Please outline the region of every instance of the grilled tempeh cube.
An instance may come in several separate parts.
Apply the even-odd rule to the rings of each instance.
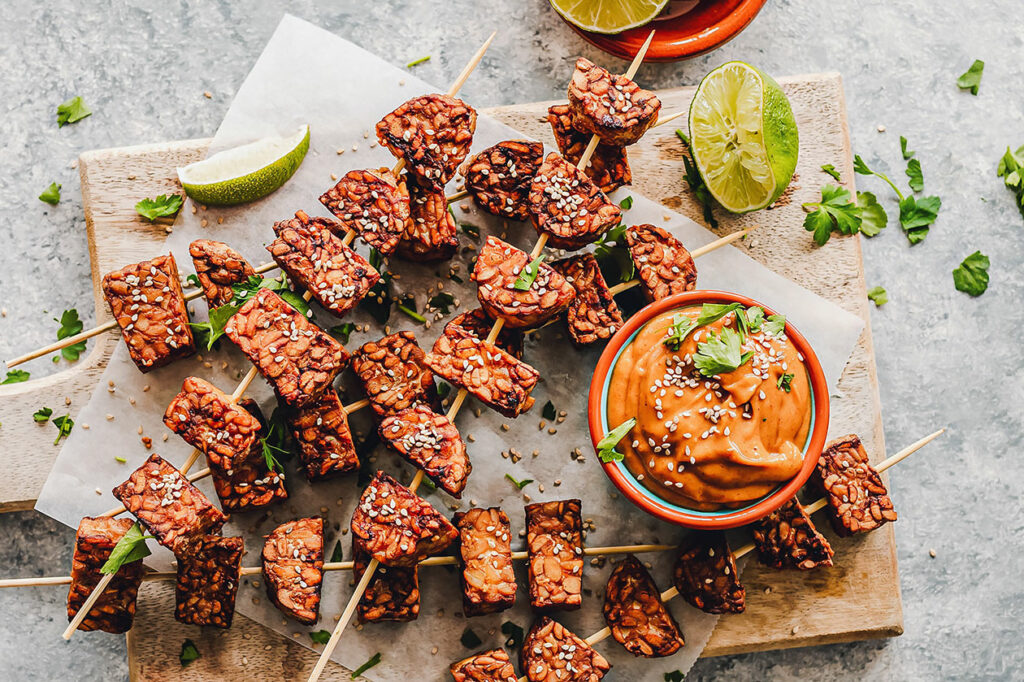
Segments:
[[[463,388],[493,409],[509,417],[515,417],[531,408],[535,400],[530,395],[539,378],[537,370],[490,343],[460,328],[446,326],[443,333],[436,341],[431,351],[425,358],[426,364],[437,374],[454,385]]]
[[[273,229],[277,237],[267,248],[274,260],[296,281],[310,292],[315,300],[328,311],[340,317],[355,307],[380,278],[380,274],[364,259],[332,233],[332,221],[322,218],[311,218],[300,209],[293,218],[275,223]]]
[[[460,538],[461,581],[463,592],[463,612],[468,617],[503,611],[514,606],[517,586],[513,567],[510,543],[510,523],[507,515],[498,507],[472,509],[454,514],[453,522],[459,530]]]
[[[357,606],[357,619],[361,623],[389,621],[404,622],[416,620],[420,609],[420,592],[418,580],[418,566],[402,567],[390,567],[382,565],[377,568]],[[353,578],[358,584],[370,561],[369,555],[360,549],[353,538]]]
[[[189,250],[197,276],[210,309],[230,303],[235,295],[232,286],[244,282],[256,274],[251,265],[236,251],[226,244],[215,240],[199,239],[190,243]]]
[[[354,471],[360,467],[346,413],[336,392],[332,388],[325,391],[313,403],[289,412],[289,420],[296,442],[299,446],[299,455],[305,468],[307,479],[311,482]]]
[[[454,317],[447,323],[446,327],[458,328],[481,340],[486,340],[495,322],[482,308],[475,308],[464,312]],[[495,341],[496,345],[507,353],[518,359],[522,359],[523,353],[523,332],[503,325]]]
[[[131,358],[143,373],[195,353],[195,346],[174,256],[170,254],[127,266],[105,275],[101,283],[104,295],[120,328]]]
[[[457,226],[454,218],[448,207],[447,199],[443,191],[436,191],[425,185],[413,176],[409,180],[411,218],[398,246],[397,253],[399,257],[412,262],[427,262],[450,259],[458,248]]]
[[[534,623],[524,640],[520,655],[520,666],[528,682],[598,682],[612,667],[605,658],[582,639],[551,618],[543,616]]]
[[[229,628],[233,619],[244,547],[242,538],[206,535],[191,542],[188,552],[178,556],[175,619],[183,623],[224,628]]]
[[[396,157],[403,159],[410,165],[408,169],[436,191],[444,192],[444,185],[452,178],[469,151],[476,125],[476,112],[463,101],[446,95],[428,94],[409,100],[387,115],[376,126],[376,134],[381,144],[389,148]]]
[[[363,493],[351,521],[353,539],[361,549],[386,566],[413,566],[424,558],[446,549],[459,534],[450,522],[427,502],[383,472],[379,470]]]
[[[504,649],[498,648],[478,653],[450,665],[450,672],[455,682],[516,682],[517,678],[513,665]]]
[[[528,289],[522,290],[515,287],[520,275],[531,263],[530,255],[493,236],[489,236],[481,249],[471,276],[477,284],[477,297],[486,313],[492,317],[504,319],[506,327],[517,329],[535,327],[566,309],[576,296],[576,291],[560,274],[542,262],[536,265],[537,273]]]
[[[584,565],[583,558],[581,504],[579,498],[526,505],[527,542],[531,606],[539,610],[575,610],[581,607],[582,574]]]
[[[828,511],[833,528],[838,535],[844,537],[873,530],[888,522],[898,520],[886,488],[879,475],[871,465],[863,445],[858,436],[851,434],[834,440],[829,443],[819,459],[811,482],[822,492],[828,503]]]
[[[613,75],[605,69],[580,56],[577,60],[574,73],[568,88],[569,105],[572,115],[573,127],[579,131],[598,135],[606,144],[625,146],[636,143],[657,120],[661,102],[653,92],[642,89],[633,81],[621,75]]]
[[[108,559],[114,547],[133,525],[130,520],[105,517],[98,518],[84,517],[78,526],[71,570],[71,582],[67,602],[68,621],[72,621],[103,576],[100,570]],[[122,566],[79,626],[82,631],[102,631],[116,634],[126,632],[132,627],[136,609],[137,594],[142,578],[143,562],[138,560]]]
[[[624,147],[599,143],[583,171],[603,193],[609,194],[619,187],[631,184],[631,171]],[[554,105],[548,108],[548,117],[558,149],[564,158],[573,165],[577,165],[589,143],[591,135],[577,131],[572,126],[572,119],[569,105]]]
[[[384,417],[422,403],[436,408],[439,404],[433,374],[424,362],[425,354],[418,345],[414,334],[410,331],[401,331],[384,337],[378,341],[368,342],[354,352],[351,363],[353,371],[361,383],[374,411],[378,417]]]
[[[466,452],[466,447],[455,425],[444,415],[435,412],[425,405],[420,404],[385,418],[380,424],[379,431],[382,438],[408,461],[419,468],[442,489],[455,497],[460,498],[472,468]]]
[[[263,446],[259,439],[267,437],[269,430],[268,425],[257,403],[249,398],[238,401],[238,405],[259,420],[260,428],[258,438],[252,445],[244,457],[235,460],[230,475],[215,468],[211,469],[214,488],[221,502],[222,509],[226,512],[243,512],[261,508],[276,502],[285,500],[288,496],[284,481],[285,475],[283,471],[271,470],[263,454]]]
[[[795,497],[776,511],[752,524],[754,543],[760,562],[775,569],[792,568],[803,570],[832,566],[833,551],[826,538],[818,532],[809,516]]]
[[[206,534],[218,532],[227,520],[225,515],[213,506],[209,499],[182,475],[180,471],[157,454],[153,454],[137,469],[132,473],[127,481],[114,488],[112,493],[142,524],[160,543],[177,554],[186,549],[185,545],[192,539]]]
[[[660,593],[648,571],[633,555],[628,555],[614,570],[608,580],[603,609],[604,618],[614,638],[629,652],[636,656],[655,658],[669,656],[675,653],[685,645],[678,625],[661,599]]]
[[[693,290],[696,286],[697,272],[694,262],[687,249],[674,237],[665,230],[649,224],[643,224],[625,229],[625,238],[647,300],[653,302],[674,294]]]
[[[516,220],[525,220],[529,217],[528,198],[531,183],[543,160],[543,143],[523,140],[509,140],[495,144],[472,157],[460,170],[466,179],[465,186],[480,207],[492,214]]]
[[[691,531],[680,546],[674,567],[674,585],[684,599],[694,607],[711,614],[744,612],[745,607],[745,588],[740,584],[734,556],[722,531]]]
[[[595,241],[610,228],[618,224],[621,217],[621,209],[609,201],[605,195],[585,174],[556,153],[548,155],[532,182],[529,196],[530,212],[533,224],[538,233],[547,233],[551,247],[573,250],[582,248]]]
[[[318,619],[323,575],[324,553],[323,519],[317,516],[290,521],[278,526],[267,536],[262,552],[262,572],[268,596],[277,608],[287,616],[305,625],[314,625]]]
[[[271,384],[279,398],[292,407],[300,407],[313,403],[320,394],[328,389],[348,358],[348,352],[334,339],[318,328],[273,292],[267,289],[260,289],[229,321],[225,328],[226,334],[249,358],[261,373]]]
[[[336,185],[321,196],[320,201],[341,221],[343,229],[357,232],[365,242],[384,256],[390,256],[394,252],[407,228],[410,218],[410,206],[409,195],[404,178],[397,178],[387,167],[374,170],[352,170],[341,178]],[[333,228],[340,238],[340,230]]]
[[[260,421],[214,385],[200,378],[191,376],[185,378],[182,388],[166,409],[163,419],[164,424],[191,445],[205,454],[212,468],[230,476],[237,461],[245,458],[256,440],[261,427]]]
[[[567,310],[567,320],[570,336],[576,345],[585,345],[609,338],[623,326],[622,314],[601,272],[596,258],[589,252],[554,262],[551,266],[563,276],[570,285],[575,288],[577,293]]]

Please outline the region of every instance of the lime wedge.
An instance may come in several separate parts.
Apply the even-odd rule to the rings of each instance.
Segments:
[[[179,179],[187,195],[198,203],[212,205],[233,205],[250,202],[266,196],[281,187],[295,172],[302,162],[309,148],[310,134],[309,125],[304,125],[296,133],[281,137],[270,137],[217,153],[204,160],[190,164],[177,170]]]
[[[798,130],[789,102],[779,85],[768,75],[745,63],[734,61],[718,67],[706,75],[699,85],[689,110],[689,131],[694,161],[710,192],[723,207],[732,213],[744,213],[764,208],[776,200],[788,186],[796,166],[798,154]]]
[[[649,23],[667,6],[668,0],[549,0],[552,7],[570,23],[584,30],[605,34],[614,34]]]

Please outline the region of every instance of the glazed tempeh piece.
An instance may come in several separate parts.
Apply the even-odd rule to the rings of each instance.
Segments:
[[[531,604],[535,610],[577,610],[581,604],[583,557],[581,504],[579,499],[529,504],[526,508],[527,543]]]
[[[180,471],[157,454],[152,454],[145,463],[133,472],[127,481],[113,489],[112,493],[142,524],[160,543],[177,554],[186,549],[185,545],[192,539],[210,533],[218,533],[228,518],[212,505],[209,499],[182,475]]]
[[[455,220],[448,208],[447,200],[443,191],[436,191],[411,177],[409,181],[411,218],[397,249],[397,256],[413,262],[426,262],[449,259],[453,256],[459,245]]]
[[[680,546],[674,567],[674,585],[684,599],[694,607],[711,614],[744,612],[745,607],[745,588],[740,584],[734,557],[724,533],[720,531],[693,531],[688,534]]]
[[[631,171],[624,147],[599,143],[583,171],[603,193],[609,194],[619,187],[631,184]],[[589,143],[591,135],[577,131],[572,126],[572,118],[568,105],[553,105],[548,110],[548,117],[558,149],[564,158],[573,165],[577,165]]]
[[[844,537],[873,530],[888,522],[898,520],[886,488],[879,475],[871,465],[863,445],[858,436],[852,434],[836,439],[829,443],[819,459],[812,481],[826,497],[831,523],[837,535]]]
[[[361,623],[389,621],[406,622],[417,619],[420,608],[420,592],[418,580],[418,566],[404,567],[391,567],[380,565],[367,586],[357,606],[357,619]],[[353,542],[353,578],[358,583],[370,561],[370,557]]]
[[[261,288],[229,321],[225,329],[226,334],[249,358],[261,373],[271,384],[279,398],[293,408],[312,404],[321,393],[328,389],[348,358],[348,353],[337,341],[318,328],[281,299],[275,292]]]
[[[579,131],[598,135],[607,144],[626,146],[636,143],[657,119],[661,103],[653,92],[642,89],[633,81],[621,75],[613,75],[605,69],[580,56],[568,89],[569,107],[571,111],[573,127]]]
[[[229,628],[233,618],[244,548],[242,538],[207,535],[197,539],[190,546],[188,552],[178,557],[175,618],[182,623],[223,628]]]
[[[458,534],[450,522],[427,502],[383,472],[379,470],[363,493],[351,521],[353,540],[363,550],[384,565],[404,567],[413,566],[421,560],[448,547]]]
[[[539,378],[539,373],[534,368],[510,355],[496,346],[459,328],[447,326],[425,359],[426,364],[437,374],[454,385],[464,388],[491,408],[509,417],[515,417],[529,409],[535,401],[530,395]]]
[[[332,221],[322,218],[311,218],[300,209],[293,218],[275,223],[273,229],[277,237],[267,248],[274,260],[296,281],[309,292],[318,303],[334,315],[341,317],[353,308],[380,279],[380,274],[364,259],[332,233]]]
[[[533,224],[538,232],[548,234],[551,247],[573,250],[582,248],[596,240],[609,229],[618,224],[621,216],[621,209],[609,201],[605,195],[585,174],[556,153],[548,155],[532,182],[529,196],[530,212]]]
[[[359,461],[345,411],[336,392],[332,388],[327,390],[312,403],[289,412],[289,420],[306,473],[307,480],[312,482],[355,471],[359,468]]]
[[[454,317],[447,323],[446,327],[458,328],[481,340],[485,340],[488,336],[495,321],[487,315],[482,308],[475,308],[462,313]],[[495,341],[496,345],[507,353],[521,360],[523,355],[523,336],[522,332],[503,325]]]
[[[502,611],[514,606],[517,586],[513,567],[510,543],[510,523],[507,515],[498,507],[472,509],[454,514],[453,521],[459,531],[460,539],[461,581],[463,592],[463,613],[469,617]]]
[[[478,653],[450,665],[450,672],[455,682],[516,682],[517,678],[513,665],[504,649],[498,648]]]
[[[687,249],[674,237],[665,230],[649,224],[626,228],[625,237],[647,300],[652,302],[674,294],[693,290],[696,286],[697,272],[694,262]]]
[[[384,256],[390,256],[394,252],[407,228],[410,218],[410,205],[408,189],[403,178],[396,178],[387,167],[375,170],[352,170],[341,178],[336,185],[321,196],[320,200],[342,223],[342,230],[334,229],[340,238],[343,230],[356,231],[364,241]]]
[[[479,207],[495,215],[515,220],[526,220],[529,216],[527,201],[531,183],[543,160],[543,143],[523,140],[508,140],[496,144],[478,153],[465,164],[461,171],[466,180],[465,185]]]
[[[608,580],[603,609],[604,618],[614,638],[629,652],[636,656],[651,658],[670,656],[684,646],[684,641],[678,625],[662,601],[657,587],[646,568],[632,555],[627,555],[624,561],[617,566]]]
[[[439,405],[433,374],[425,363],[425,354],[418,345],[414,334],[410,331],[401,331],[384,337],[378,341],[367,342],[352,355],[352,370],[361,383],[374,411],[378,417],[385,417],[421,403],[435,407]]]
[[[575,344],[582,346],[609,338],[623,326],[623,320],[621,312],[601,272],[596,258],[590,252],[551,263],[552,267],[563,276],[570,285],[576,289],[576,296],[567,309],[567,322],[570,335]]]
[[[256,274],[251,265],[236,251],[222,242],[204,239],[197,239],[190,244],[189,250],[197,276],[210,309],[230,303],[234,298],[233,285],[243,283]]]
[[[285,478],[283,471],[272,470],[268,467],[260,440],[268,435],[268,425],[257,403],[249,398],[238,401],[238,405],[256,418],[260,425],[258,439],[254,442],[245,456],[235,460],[230,476],[216,468],[212,469],[212,477],[214,488],[221,502],[222,510],[232,513],[255,510],[286,499],[288,495],[284,482]]]
[[[71,582],[67,602],[68,621],[72,621],[104,575],[100,571],[117,543],[134,524],[128,519],[100,518],[84,517],[78,526],[71,570]],[[132,627],[136,610],[137,593],[142,579],[143,562],[138,560],[122,566],[79,626],[82,631],[102,631],[116,634],[126,632]]]
[[[445,184],[452,178],[469,151],[476,125],[476,112],[463,101],[446,95],[430,94],[409,100],[387,115],[376,126],[376,132],[379,142],[390,149],[395,156],[409,163],[409,169],[435,191],[443,192]]]
[[[776,511],[752,524],[754,542],[760,562],[775,569],[792,568],[803,570],[832,566],[832,558],[833,552],[826,538],[818,532],[809,516],[797,500],[793,498]]]
[[[537,265],[537,274],[527,290],[522,290],[515,287],[521,274],[531,263],[530,255],[493,236],[489,236],[481,249],[471,276],[477,284],[477,297],[486,313],[492,317],[504,319],[506,327],[514,329],[535,327],[566,309],[576,296],[576,291],[560,274],[542,262]]]
[[[420,404],[387,417],[381,422],[379,430],[381,437],[405,459],[419,468],[442,489],[457,498],[461,497],[472,467],[467,455],[465,445],[455,425],[444,415],[436,413],[427,406]]]
[[[103,292],[114,317],[121,329],[122,335],[132,360],[143,373],[195,353],[195,347],[175,259],[171,254],[127,266],[105,275],[102,281]]]
[[[163,419],[164,424],[191,445],[205,454],[211,466],[228,476],[232,474],[236,461],[246,458],[261,429],[260,421],[219,389],[203,379],[189,376],[185,378],[181,392],[176,395],[166,410]]]
[[[521,668],[528,682],[598,682],[612,668],[606,659],[583,640],[554,620],[544,616],[535,623],[525,638],[520,656]]]
[[[318,620],[323,574],[324,554],[323,519],[315,516],[287,522],[275,528],[267,537],[262,552],[262,571],[268,597],[282,613],[302,624],[313,625]]]

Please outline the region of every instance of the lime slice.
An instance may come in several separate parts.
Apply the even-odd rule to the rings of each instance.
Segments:
[[[549,0],[552,7],[570,23],[584,30],[605,34],[614,34],[649,23],[667,6],[668,0]]]
[[[203,160],[178,169],[178,177],[187,195],[198,203],[211,205],[233,205],[250,202],[266,196],[281,187],[295,172],[302,162],[309,148],[310,134],[309,125],[304,125],[296,133],[281,137],[268,137],[237,147],[219,152]]]
[[[798,154],[798,130],[789,102],[779,85],[768,75],[745,63],[734,61],[718,67],[705,76],[699,85],[689,110],[689,131],[694,161],[710,192],[723,207],[732,213],[744,213],[764,208],[776,200],[789,184],[796,166]]]

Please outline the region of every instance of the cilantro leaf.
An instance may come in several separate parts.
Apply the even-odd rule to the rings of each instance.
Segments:
[[[330,640],[331,636],[331,632],[324,630],[319,630],[308,633],[313,643],[318,644],[326,644]]]
[[[619,203],[619,207],[624,210],[628,210],[632,207],[633,203],[633,196],[628,196]]]
[[[725,304],[716,304],[706,303],[702,305],[701,311],[697,318],[696,322],[697,326],[703,326],[716,321],[724,317],[731,312],[737,312],[743,309],[743,305],[737,302]]]
[[[56,114],[57,118],[58,126],[62,127],[66,124],[74,123],[89,116],[93,113],[84,103],[81,96],[76,96],[58,105]]]
[[[598,455],[602,462],[618,461],[623,459],[624,455],[615,449],[618,444],[629,432],[636,424],[636,418],[632,418],[622,423],[606,434],[597,444],[598,450]]]
[[[912,158],[915,154],[915,152],[908,149],[908,141],[904,136],[900,136],[901,152],[904,160],[908,160]]]
[[[377,665],[381,662],[381,653],[377,652],[369,659],[355,670],[352,672],[351,676],[353,679],[357,678],[365,672]]]
[[[785,328],[786,320],[785,315],[773,314],[767,318],[767,321],[764,325],[765,332],[772,335],[777,336],[783,333]]]
[[[425,323],[426,319],[423,315],[419,314],[416,310],[415,296],[408,294],[401,299],[395,302],[395,306],[398,310],[414,320],[421,323]]]
[[[152,222],[161,217],[174,216],[179,210],[184,202],[181,196],[176,194],[170,195],[160,195],[154,199],[146,198],[139,201],[135,206],[137,213]]]
[[[674,670],[676,671],[666,672],[663,676],[664,682],[683,682],[685,676],[680,670]]]
[[[673,315],[672,323],[667,330],[666,336],[663,340],[663,344],[670,349],[674,351],[678,351],[685,338],[696,328],[697,323],[690,317],[681,313]]]
[[[621,224],[607,231],[594,243],[596,247],[593,253],[599,264],[601,270],[609,284],[615,284],[631,280],[635,274],[635,266],[624,237],[626,225]],[[609,274],[617,270],[617,277],[613,277]]]
[[[791,385],[792,379],[796,376],[792,373],[783,373],[778,379],[777,383],[777,387],[781,390],[787,393],[791,393]]]
[[[260,275],[250,275],[246,280],[232,285],[232,289],[234,293],[234,297],[231,303],[236,306],[241,307],[241,305],[248,301],[261,289],[267,289],[277,292],[289,288],[283,276],[278,278],[265,278]]]
[[[723,327],[719,334],[709,333],[707,340],[697,344],[697,351],[693,356],[694,366],[705,376],[710,377],[736,370],[753,356],[753,351],[742,352],[741,347],[742,340],[740,334],[727,327]]]
[[[329,560],[330,563],[335,563],[343,561],[343,549],[340,540],[337,540],[333,549],[331,556]]]
[[[989,283],[989,277],[988,270],[990,266],[990,258],[977,251],[964,259],[960,265],[953,272],[954,283],[956,289],[972,296],[979,296],[986,291]]]
[[[33,418],[35,422],[40,423],[44,423],[48,421],[52,414],[52,409],[46,406],[42,407],[33,414]]]
[[[60,325],[57,334],[57,339],[62,340],[81,333],[83,329],[83,324],[79,318],[78,311],[74,308],[63,312],[59,320],[55,319]],[[70,361],[78,361],[80,354],[86,349],[86,341],[83,340],[61,349],[61,353],[64,358]]]
[[[500,631],[507,637],[506,646],[516,650],[520,648],[524,639],[524,629],[511,621],[505,621],[501,626]]]
[[[533,482],[533,479],[528,479],[518,480],[509,474],[505,473],[505,478],[512,482],[520,491],[528,484]]]
[[[888,302],[887,293],[885,289],[881,286],[877,286],[867,290],[867,297],[878,307]]]
[[[74,425],[74,422],[67,413],[66,415],[54,418],[52,421],[53,425],[58,429],[58,434],[54,441],[54,445],[58,444],[61,439],[67,437],[70,433]]]
[[[189,283],[192,287],[197,288],[202,288],[202,285],[197,275],[195,274],[189,274],[186,278],[187,283]]]
[[[145,541],[153,537],[144,534],[140,525],[136,521],[119,540],[111,551],[107,560],[100,569],[102,574],[115,574],[123,565],[137,561],[152,554]]]
[[[337,339],[340,343],[344,345],[349,343],[351,333],[355,330],[355,323],[347,322],[332,327],[327,330],[328,334]]]
[[[814,241],[820,246],[826,244],[834,231],[846,235],[855,234],[859,231],[862,221],[859,209],[850,192],[844,188],[826,184],[821,190],[822,197],[820,202],[810,202],[803,204],[804,210],[808,212],[803,224],[805,229],[813,233]]]
[[[465,648],[472,649],[478,647],[482,644],[482,641],[476,633],[468,626],[463,632],[460,641]]]
[[[877,235],[883,229],[887,226],[888,219],[884,208],[879,204],[875,195],[870,192],[863,192],[857,191],[857,205],[860,210],[861,218],[860,232],[867,237],[872,237]]]
[[[959,76],[956,82],[958,87],[963,90],[970,90],[972,95],[977,96],[979,89],[985,62],[981,60],[975,60],[966,72]]]
[[[432,58],[428,55],[423,57],[416,59],[412,61],[407,64],[407,68],[410,68],[426,62]]]
[[[840,172],[835,168],[833,164],[826,164],[821,166],[821,170],[829,175],[833,178],[838,182],[841,182]]]
[[[854,169],[856,173],[863,175],[873,175],[883,180],[889,185],[900,200],[905,196],[898,188],[885,174],[872,170],[867,165],[859,155],[855,155],[854,162]]]
[[[941,199],[936,196],[931,196],[916,198],[912,195],[902,198],[899,203],[901,226],[906,233],[911,244],[916,244],[922,241],[927,235],[929,231],[929,226],[933,224],[941,207]]]
[[[429,299],[428,304],[431,308],[438,310],[443,314],[447,316],[450,312],[450,308],[454,305],[454,298],[452,294],[448,292],[442,292],[435,295]]]
[[[532,287],[539,273],[539,267],[545,258],[544,254],[539,255],[523,268],[513,285],[516,290],[527,291]]]
[[[997,177],[1002,177],[1007,188],[1014,192],[1018,209],[1024,218],[1024,145],[1013,152],[1008,146],[997,167]]]
[[[757,306],[754,306],[747,309],[745,315],[747,328],[754,332],[760,331],[761,327],[764,322],[765,314],[763,309]]]
[[[308,303],[303,296],[287,288],[277,292],[281,299],[295,309],[301,315],[308,319],[312,319],[312,311]]]
[[[689,187],[702,207],[704,220],[711,228],[718,228],[718,223],[713,214],[714,200],[692,158],[691,145],[689,138],[682,130],[676,129],[676,134],[684,146],[683,162],[685,178]]]
[[[240,309],[240,305],[227,304],[220,306],[209,311],[208,321],[199,323],[189,323],[194,330],[196,343],[207,350],[212,350],[219,339],[225,332],[226,325],[235,313]]]
[[[909,180],[908,183],[911,189],[915,192],[919,192],[923,190],[923,174],[920,162],[917,158],[912,158],[907,162],[906,174]]]
[[[549,420],[555,420],[557,416],[557,412],[555,407],[552,401],[548,400],[545,404],[542,411],[542,418]]]
[[[6,377],[0,384],[0,385],[13,384],[27,381],[30,377],[30,373],[24,370],[17,369],[13,370],[7,370]]]
[[[182,667],[185,667],[194,661],[201,657],[201,656],[194,642],[190,639],[185,639],[182,645],[180,654],[179,655],[179,660]]]
[[[438,380],[437,385],[437,393],[439,398],[442,399],[446,398],[451,392],[451,384],[441,380]]]
[[[58,204],[61,198],[61,192],[62,185],[52,181],[51,184],[38,196],[39,200],[52,205]]]

